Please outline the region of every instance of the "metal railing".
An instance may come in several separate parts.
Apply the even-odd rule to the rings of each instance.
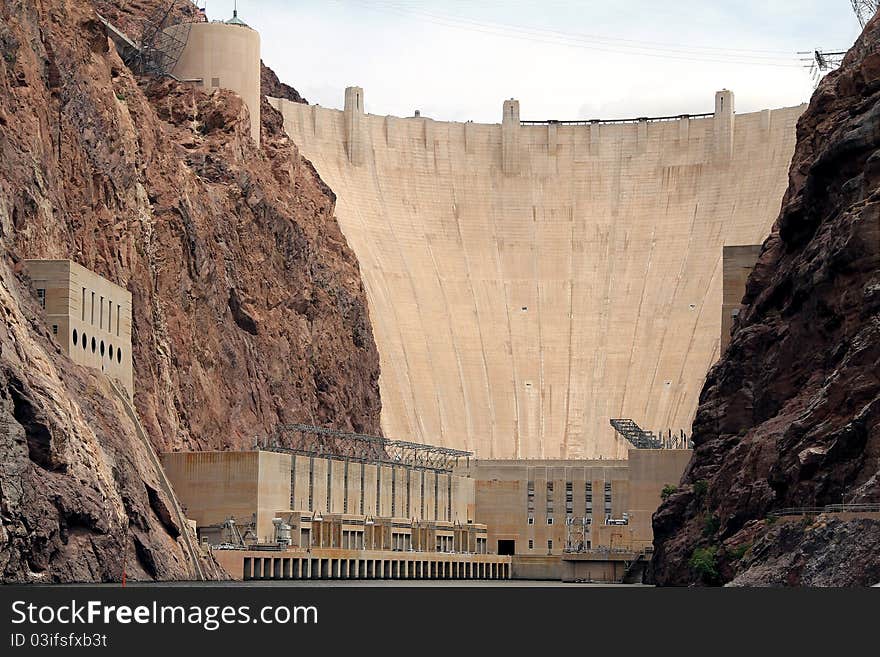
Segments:
[[[572,120],[521,120],[520,125],[550,125],[573,126],[584,126],[594,124],[630,124],[644,122],[653,122],[674,121],[686,119],[697,119],[715,117],[713,112],[706,113],[686,114],[651,117],[641,117],[617,119],[594,119]]]
[[[820,506],[789,507],[774,510],[768,513],[768,516],[776,517],[791,516],[801,516],[816,515],[826,513],[880,513],[880,503],[872,503],[846,504],[845,503]]]

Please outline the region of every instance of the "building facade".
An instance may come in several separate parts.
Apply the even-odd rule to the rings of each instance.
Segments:
[[[625,460],[475,460],[455,471],[475,480],[475,521],[487,526],[489,551],[507,555],[530,556],[561,555],[567,551],[608,550],[618,549],[639,552],[650,549],[653,539],[651,516],[660,504],[663,487],[677,485],[692,453],[690,449],[633,449]]]
[[[236,17],[229,21],[200,22],[189,24],[172,26],[166,29],[173,36],[187,42],[172,72],[176,78],[192,83],[206,91],[219,88],[231,90],[241,97],[249,111],[251,134],[256,144],[260,145],[260,105],[261,101],[260,86],[260,35]]]
[[[359,461],[340,457],[296,454],[256,450],[243,452],[176,452],[161,454],[163,466],[190,518],[196,521],[201,533],[217,543],[229,518],[234,518],[240,532],[249,527],[255,542],[272,544],[277,537],[275,520],[281,518],[290,529],[289,545],[304,547],[336,547],[371,546],[375,549],[412,549],[451,551],[470,546],[476,551],[476,536],[466,537],[468,525],[473,526],[474,500],[474,481],[466,475],[411,466]],[[485,535],[479,537],[481,546],[485,545]]]
[[[120,382],[131,398],[133,394],[133,379],[131,337],[131,293],[101,276],[70,260],[26,260],[25,264],[53,335],[65,352],[75,363],[96,369]]]

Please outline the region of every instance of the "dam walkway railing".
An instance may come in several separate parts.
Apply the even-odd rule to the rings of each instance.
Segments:
[[[675,121],[687,119],[700,119],[714,117],[713,111],[708,113],[684,114],[663,116],[614,119],[590,119],[568,120],[521,120],[520,125],[551,125],[574,126],[584,126],[594,124],[628,124],[644,122],[654,122]]]
[[[819,506],[790,507],[773,510],[767,515],[773,517],[798,516],[805,516],[816,515],[826,513],[880,513],[880,503],[842,504]]]

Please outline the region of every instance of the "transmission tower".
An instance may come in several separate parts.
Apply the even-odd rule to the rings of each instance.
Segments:
[[[164,76],[172,72],[188,40],[193,17],[181,21],[178,10],[178,0],[171,0],[159,7],[148,19],[144,21],[139,43],[139,51],[133,67],[138,73],[145,75]]]
[[[798,54],[807,56],[801,58],[805,68],[809,68],[811,76],[815,85],[818,85],[819,80],[828,72],[835,69],[840,66],[846,51],[825,51],[817,49],[813,51],[801,51]]]
[[[875,14],[880,4],[877,0],[851,0],[851,4],[861,26],[864,27],[867,23]]]

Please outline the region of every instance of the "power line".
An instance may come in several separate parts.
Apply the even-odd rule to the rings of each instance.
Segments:
[[[446,16],[423,11],[407,9],[395,4],[384,3],[370,4],[362,5],[367,9],[392,14],[450,28],[555,45],[562,45],[609,53],[711,63],[799,68],[804,65],[797,63],[796,53],[787,53],[791,57],[773,56],[756,54],[748,55],[746,50],[726,49],[698,46],[658,47],[659,42],[642,42],[634,40],[574,34],[555,30],[545,30],[480,21],[464,18]]]

